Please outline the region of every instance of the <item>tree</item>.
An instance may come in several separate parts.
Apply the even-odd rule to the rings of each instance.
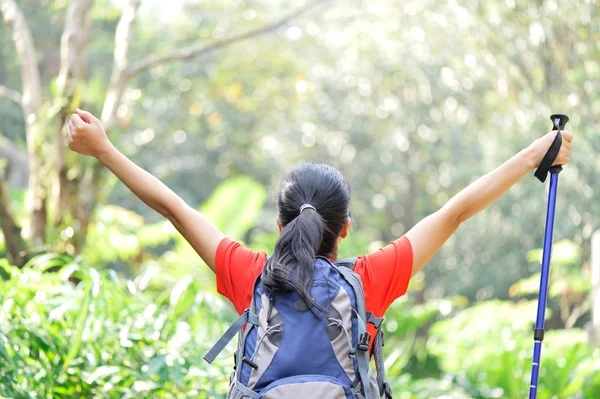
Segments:
[[[71,225],[78,233],[70,233],[64,249],[71,253],[80,251],[85,240],[88,225],[104,189],[107,172],[95,162],[75,162],[75,157],[67,151],[64,138],[64,126],[69,115],[86,100],[82,88],[87,76],[86,65],[86,48],[90,43],[91,15],[95,0],[69,0],[61,38],[60,53],[60,67],[56,83],[56,89],[51,98],[44,98],[42,81],[36,55],[37,51],[26,19],[15,0],[0,0],[0,8],[4,21],[11,29],[21,68],[22,93],[1,84],[0,95],[20,104],[24,115],[29,161],[29,201],[31,208],[29,235],[33,245],[39,247],[48,243],[48,226],[59,231]],[[194,44],[167,54],[153,54],[138,60],[133,60],[131,55],[135,32],[135,26],[141,0],[130,0],[124,8],[114,34],[114,50],[110,83],[103,102],[101,120],[110,137],[118,129],[121,118],[118,111],[126,88],[133,77],[146,70],[163,64],[200,57],[230,45],[275,31],[292,20],[310,12],[328,0],[312,0],[279,19],[243,33],[226,35],[222,38],[205,43]],[[17,225],[8,216],[0,219],[6,223],[5,234],[20,235],[20,229],[12,228]],[[9,241],[19,243],[12,251],[21,251],[24,244],[15,237]],[[11,215],[7,208],[2,210],[2,215]],[[7,203],[0,201],[0,207]]]

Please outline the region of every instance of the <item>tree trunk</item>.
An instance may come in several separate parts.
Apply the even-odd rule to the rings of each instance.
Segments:
[[[25,243],[21,235],[21,228],[16,224],[13,216],[10,210],[6,184],[3,178],[0,181],[0,225],[4,238],[6,255],[10,263],[16,266],[21,267],[25,264],[26,260],[23,252],[25,248]]]
[[[113,68],[110,85],[107,92],[101,116],[101,120],[108,135],[118,123],[118,111],[127,82],[130,76],[127,72],[130,61],[129,56],[134,37],[134,31],[137,14],[141,0],[130,0],[122,15],[115,32],[115,46],[113,60]],[[74,220],[74,228],[78,231],[73,241],[75,253],[82,251],[94,210],[99,200],[107,172],[103,166],[96,163],[85,168],[82,176],[71,182],[68,205],[66,199],[63,205],[69,207]]]
[[[58,96],[62,102],[62,107],[56,116],[55,125],[54,152],[55,172],[53,180],[54,225],[59,226],[63,221],[64,212],[67,208],[69,199],[77,182],[71,183],[68,178],[69,166],[66,157],[66,147],[64,131],[66,120],[78,105],[79,101],[77,94],[78,88],[85,75],[85,65],[84,54],[88,41],[91,22],[91,10],[94,4],[94,0],[70,0],[67,15],[61,39],[61,61],[59,75],[57,80]]]
[[[73,243],[75,247],[75,252],[80,252],[83,248],[94,210],[99,202],[102,200],[101,196],[106,180],[107,172],[102,164],[96,163],[95,165],[86,169],[85,174],[82,178],[79,185],[78,195],[74,199],[72,211],[75,216],[79,234]]]
[[[23,89],[23,93],[21,102],[25,118],[27,138],[27,147],[29,158],[29,203],[32,210],[29,234],[34,245],[40,246],[44,244],[45,238],[47,213],[46,204],[47,189],[43,182],[43,158],[41,154],[42,130],[38,119],[38,115],[41,104],[41,84],[35,48],[30,30],[22,13],[13,0],[0,0],[0,7],[5,23],[12,28],[12,37],[20,60],[21,74]]]

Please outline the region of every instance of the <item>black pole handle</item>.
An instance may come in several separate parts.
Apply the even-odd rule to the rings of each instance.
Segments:
[[[552,165],[558,154],[562,144],[562,137],[559,131],[563,130],[566,124],[569,120],[569,116],[562,114],[553,114],[550,118],[553,124],[553,130],[558,132],[552,144],[545,155],[534,175],[542,182],[545,182],[548,173],[557,174],[562,171],[562,166],[558,165],[552,166]]]
[[[562,114],[551,114],[550,118],[553,124],[553,131],[560,130],[564,130],[564,128],[569,120],[569,116]]]

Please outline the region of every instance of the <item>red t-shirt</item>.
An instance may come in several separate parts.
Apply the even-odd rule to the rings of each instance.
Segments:
[[[377,317],[382,317],[394,300],[406,293],[412,272],[413,257],[411,245],[407,237],[403,236],[375,252],[358,257],[354,270],[361,278],[364,290],[366,311],[371,312]],[[215,264],[217,287],[218,292],[230,300],[239,314],[250,306],[253,286],[256,279],[261,272],[266,262],[267,254],[251,250],[228,238],[224,238],[217,248]],[[368,324],[371,335],[375,333],[373,326]]]

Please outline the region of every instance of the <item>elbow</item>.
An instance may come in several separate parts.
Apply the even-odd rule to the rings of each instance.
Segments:
[[[167,207],[162,204],[158,203],[147,203],[148,206],[167,219],[172,222],[175,218],[175,217],[172,211]]]
[[[174,216],[171,212],[164,208],[159,208],[161,209],[157,209],[157,212],[170,221],[173,222],[175,221],[175,217]]]
[[[469,218],[469,216],[464,212],[462,212],[455,216],[455,222],[457,226],[457,227]]]
[[[179,198],[171,198],[167,197],[165,198],[160,198],[151,205],[152,208],[164,217],[173,223],[177,223],[180,218],[181,220],[181,213],[184,208],[188,206],[184,201]]]
[[[462,223],[468,219],[468,215],[463,211],[455,209],[451,207],[444,207],[438,212],[442,213],[442,217],[446,224],[454,230],[456,230]]]
[[[179,229],[186,217],[189,217],[191,208],[186,202],[180,199],[176,201],[169,204],[169,206],[162,206],[159,212],[167,219],[177,228]]]

